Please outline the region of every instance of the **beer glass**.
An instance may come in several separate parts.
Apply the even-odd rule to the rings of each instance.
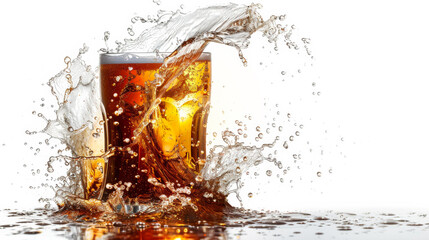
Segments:
[[[142,129],[140,134],[136,136],[135,131],[141,124],[153,98],[148,96],[151,92],[150,89],[163,62],[168,53],[107,53],[100,55],[100,77],[101,97],[106,113],[106,145],[107,149],[115,148],[114,155],[109,157],[106,175],[106,183],[113,185],[125,185],[124,197],[135,200],[141,203],[158,200],[160,195],[172,193],[172,188],[167,186],[187,186],[192,185],[200,170],[204,165],[206,153],[206,130],[209,107],[211,80],[211,53],[202,53],[200,57],[186,68],[181,75],[176,77],[162,95],[159,103],[149,117],[148,124]],[[107,189],[104,192],[104,199],[112,190]]]

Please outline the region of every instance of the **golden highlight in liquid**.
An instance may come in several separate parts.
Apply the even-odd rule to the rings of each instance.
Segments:
[[[148,107],[154,99],[151,93],[157,74],[162,63],[154,52],[150,58],[144,56],[140,60],[117,62],[101,62],[100,71],[102,102],[106,110],[107,126],[107,140],[108,148],[115,147],[115,154],[108,159],[108,163],[106,179],[108,184],[123,184],[130,187],[124,193],[125,197],[134,198],[140,203],[159,200],[159,196],[163,194],[170,195],[172,189],[165,187],[165,183],[173,183],[178,187],[183,187],[193,183],[200,170],[204,165],[206,153],[206,128],[209,106],[211,79],[211,63],[209,54],[203,53],[206,57],[201,57],[190,65],[180,76],[176,77],[163,95],[160,103],[150,117],[149,123],[138,137],[134,136],[134,131],[142,121]],[[97,187],[103,185],[93,182],[99,172],[90,170],[85,178],[93,180],[88,182],[86,189],[88,193],[96,191]],[[112,191],[106,189],[105,197]],[[92,166],[86,169],[92,169],[97,166]]]

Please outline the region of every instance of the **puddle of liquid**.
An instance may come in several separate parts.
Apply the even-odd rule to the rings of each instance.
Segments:
[[[66,215],[51,210],[37,209],[32,211],[0,210],[0,235],[8,239],[48,239],[52,238],[59,239],[238,239],[283,239],[288,236],[297,239],[426,239],[429,233],[429,219],[426,214],[409,213],[405,214],[396,214],[392,216],[376,213],[353,214],[329,211],[325,212],[309,213],[292,212],[288,213],[276,212],[261,212],[236,209],[226,214],[221,221],[213,222],[203,220],[190,224],[183,221],[176,221],[172,219],[146,218],[144,220],[140,217],[127,215],[114,217],[109,220],[84,215],[71,219]]]

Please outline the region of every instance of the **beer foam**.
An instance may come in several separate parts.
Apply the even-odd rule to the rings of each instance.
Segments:
[[[129,64],[150,63],[163,63],[165,58],[169,56],[172,53],[105,53],[100,55],[100,65],[107,64]],[[211,61],[211,53],[205,52],[200,55],[197,61]]]

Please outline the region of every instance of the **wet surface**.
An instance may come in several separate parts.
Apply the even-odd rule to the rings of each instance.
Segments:
[[[0,239],[285,239],[289,238],[298,239],[426,239],[429,235],[429,219],[426,214],[418,213],[363,213],[359,214],[335,212],[330,211],[306,213],[298,212],[268,212],[242,211],[229,214],[223,221],[214,223],[200,221],[190,224],[152,219],[141,220],[135,217],[130,217],[110,221],[84,215],[72,220],[66,215],[60,215],[51,210],[37,209],[30,211],[24,211],[4,209],[0,211]]]

